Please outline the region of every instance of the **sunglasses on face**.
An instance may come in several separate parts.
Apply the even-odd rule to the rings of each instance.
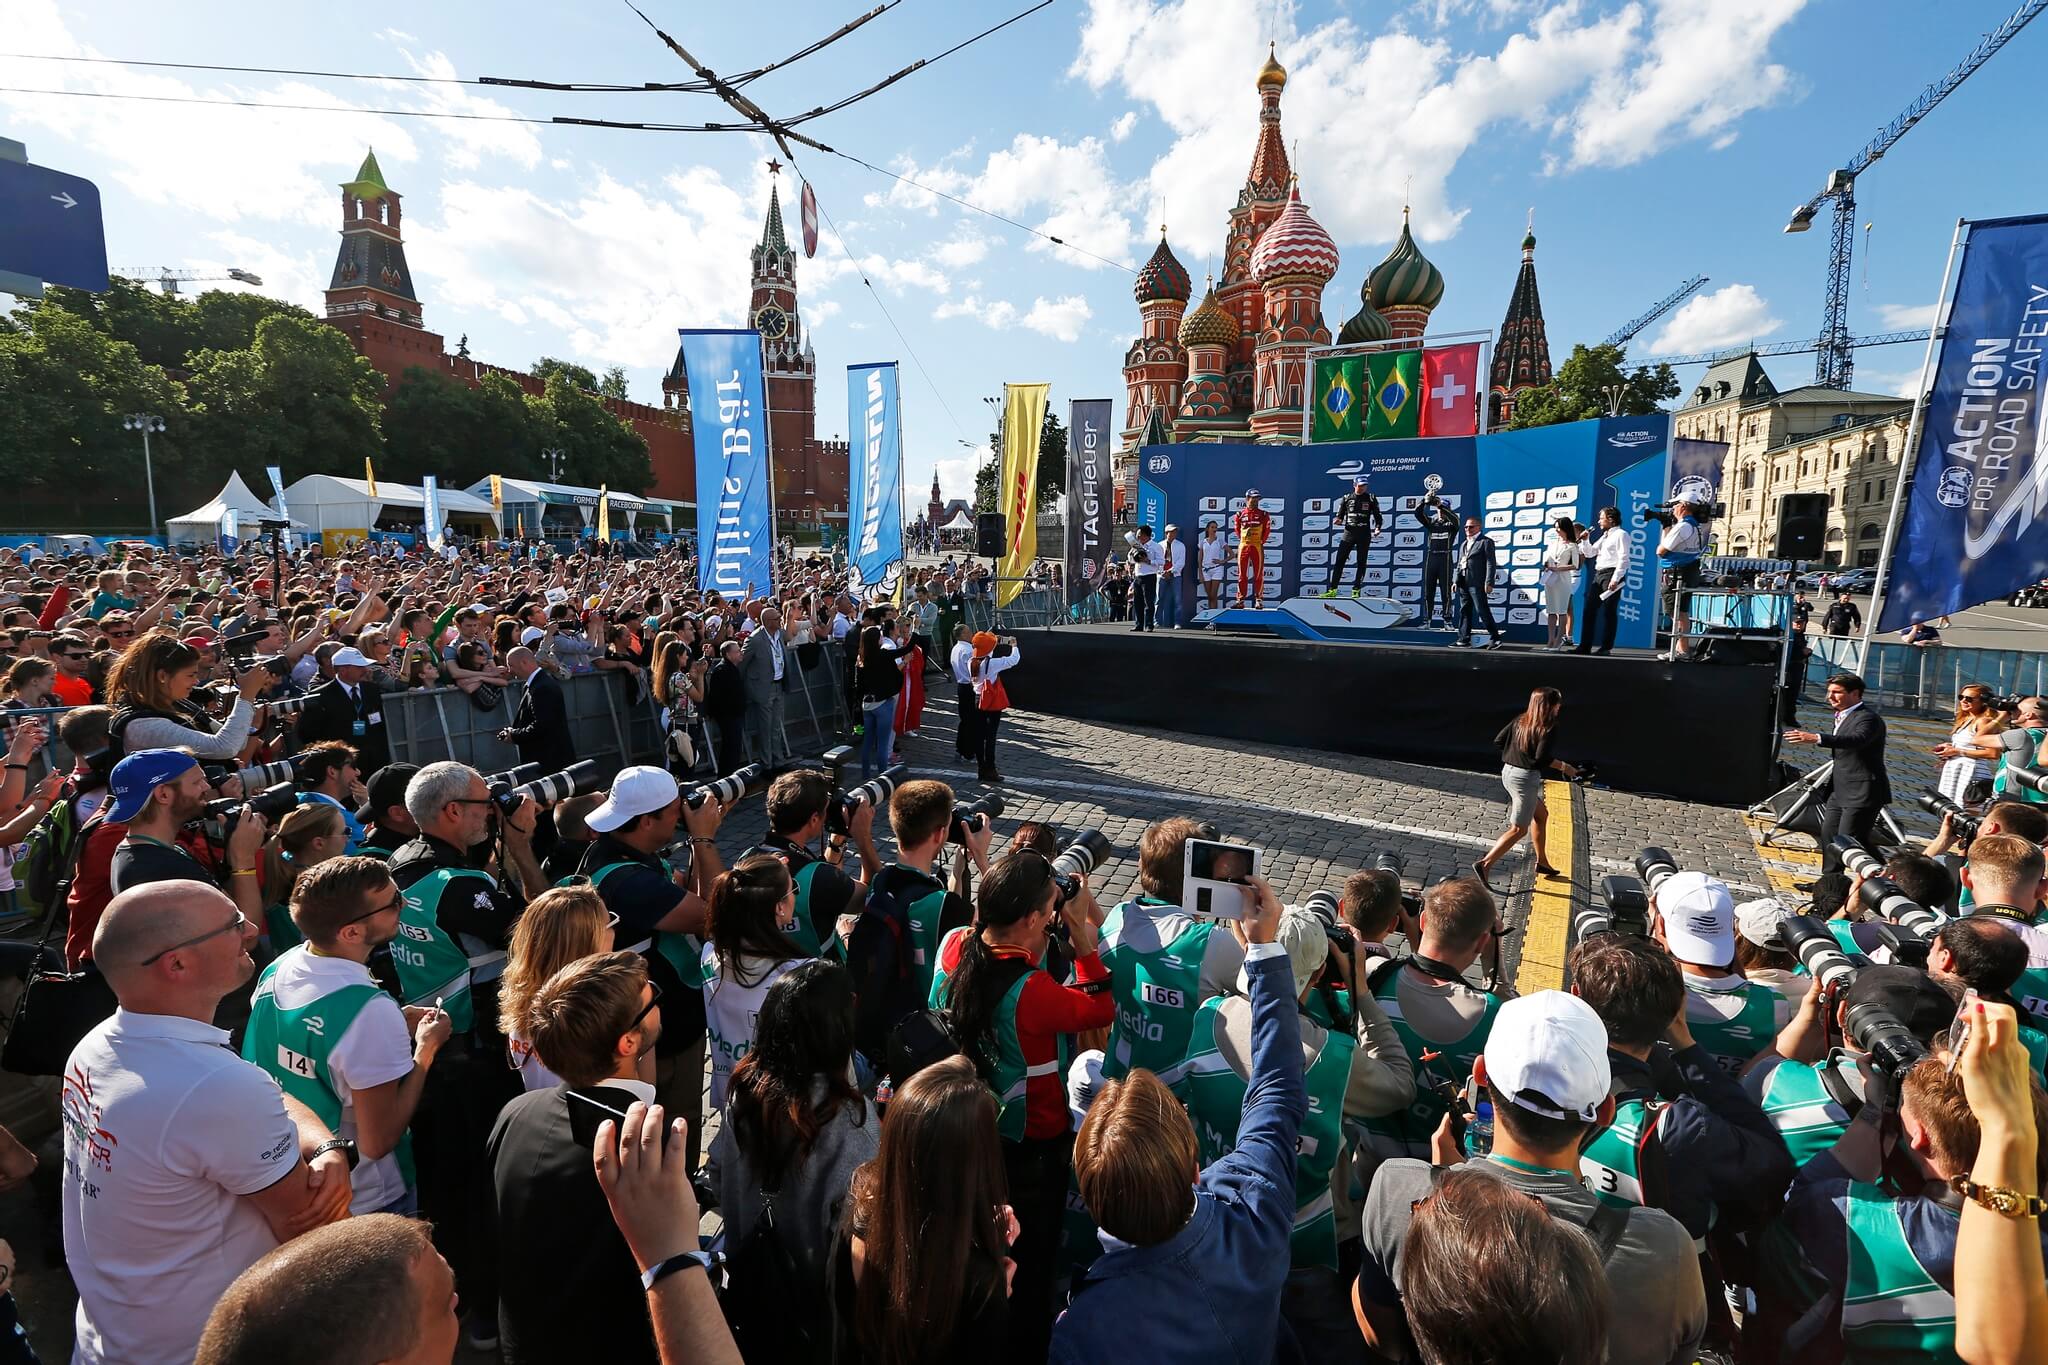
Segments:
[[[151,965],[171,953],[194,946],[209,939],[231,932],[238,931],[248,924],[247,917],[238,909],[229,922],[215,929],[172,945],[140,961],[137,965],[146,966]]]

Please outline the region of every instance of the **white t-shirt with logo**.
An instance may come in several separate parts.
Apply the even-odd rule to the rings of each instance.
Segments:
[[[405,1078],[415,1065],[409,1029],[398,1003],[379,987],[377,996],[364,1005],[343,1035],[332,1043],[327,1060],[343,1110],[336,1136],[355,1141],[358,1131],[352,1092]],[[280,1008],[298,1009],[348,986],[377,984],[366,966],[348,959],[316,955],[301,943],[279,957],[271,977],[273,995]],[[351,1213],[360,1214],[376,1211],[404,1195],[407,1187],[395,1151],[373,1160],[365,1157],[351,1174]]]
[[[278,1244],[265,1217],[245,1196],[262,1192],[299,1167],[299,1137],[274,1078],[230,1051],[228,1033],[193,1019],[118,1011],[83,1037],[68,1061],[60,1096],[64,1126],[63,1231],[69,1269],[78,1292],[73,1361],[91,1365],[151,1365],[192,1359],[211,1308],[238,1275]]]
[[[752,984],[741,985],[730,971],[723,969],[722,960],[712,945],[706,944],[702,951],[703,994],[707,1019],[707,1044],[712,1064],[710,1101],[713,1109],[723,1110],[733,1067],[751,1050],[760,1007],[770,987],[807,958],[796,958],[777,961],[749,956],[741,958],[741,965]]]

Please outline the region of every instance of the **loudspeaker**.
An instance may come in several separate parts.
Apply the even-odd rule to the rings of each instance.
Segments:
[[[1798,561],[1817,561],[1823,557],[1826,518],[1830,501],[1829,495],[1822,493],[1786,494],[1780,499],[1775,548],[1777,558]]]
[[[977,515],[975,553],[979,557],[1000,558],[1007,549],[1007,531],[1006,516],[999,512],[988,512]]]
[[[1760,636],[1717,628],[1708,630],[1693,646],[1694,663],[1728,666],[1770,665],[1778,660],[1781,641],[1775,636]]]

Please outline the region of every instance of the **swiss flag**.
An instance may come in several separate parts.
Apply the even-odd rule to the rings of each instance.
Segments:
[[[1469,436],[1477,434],[1478,403],[1483,396],[1478,375],[1481,345],[1475,342],[1424,350],[1419,435],[1426,437]]]

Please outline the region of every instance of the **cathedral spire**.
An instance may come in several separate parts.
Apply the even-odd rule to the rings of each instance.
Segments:
[[[1289,186],[1291,170],[1281,127],[1280,101],[1288,77],[1269,44],[1269,57],[1259,73],[1257,87],[1260,98],[1259,135],[1245,188],[1245,198],[1275,201],[1284,200]]]
[[[780,162],[772,159],[767,163],[771,176],[771,196],[765,220],[760,246],[763,250],[786,254],[790,249],[785,233],[779,201],[779,182],[774,177],[778,176],[781,167]]]
[[[1553,375],[1534,263],[1536,241],[1533,231],[1533,208],[1522,244],[1521,263],[1510,302],[1496,343],[1489,384],[1492,407],[1489,425],[1504,425],[1512,418],[1515,398],[1522,391],[1548,383]]]

